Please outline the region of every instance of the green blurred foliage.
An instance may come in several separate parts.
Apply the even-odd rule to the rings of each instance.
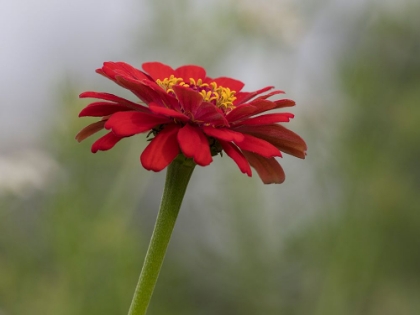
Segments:
[[[150,308],[150,315],[168,314],[199,315],[222,314],[291,314],[368,314],[420,314],[420,194],[419,142],[420,101],[420,26],[417,17],[418,5],[399,15],[379,11],[369,27],[357,30],[348,41],[357,42],[338,65],[343,97],[347,99],[345,123],[336,131],[339,141],[329,150],[340,173],[323,175],[324,180],[330,178],[340,191],[336,204],[325,202],[325,208],[288,235],[266,225],[272,218],[262,207],[265,197],[257,187],[258,178],[246,179],[230,164],[221,170],[216,160],[214,168],[231,176],[229,182],[221,180],[204,195],[193,196],[199,186],[204,187],[206,182],[196,177],[216,171],[197,170],[193,176],[168,253]],[[81,314],[125,314],[128,309],[152,229],[165,176],[147,172],[139,167],[138,156],[146,143],[140,136],[117,144],[116,149],[94,155],[89,151],[90,139],[78,145],[73,137],[87,122],[76,117],[82,103],[75,96],[85,88],[69,80],[59,92],[58,118],[46,127],[44,148],[56,159],[62,169],[48,190],[21,198],[6,197],[1,201],[0,224],[0,315]],[[178,5],[162,6],[151,4],[151,25],[157,30],[143,44],[150,48],[144,55],[155,53],[164,59],[171,59],[167,54],[191,48],[177,60],[212,65],[212,56],[226,53],[238,43],[238,34],[248,39],[265,41],[233,7],[218,11],[213,7],[203,16],[196,15],[180,20],[188,12],[190,1],[180,1]],[[196,42],[192,37],[178,35],[198,31],[208,40]],[[232,36],[217,36],[226,27]],[[211,20],[215,26],[215,33],[205,27]],[[158,48],[166,45],[174,48],[171,52]],[[169,36],[168,25],[174,25]]]
[[[420,24],[417,18],[420,6],[414,5],[401,12],[392,14],[378,11],[368,27],[359,27],[355,32],[356,36],[350,42],[358,44],[350,47],[342,58],[340,74],[343,90],[349,101],[345,112],[346,118],[338,137],[338,143],[332,153],[342,168],[339,185],[342,191],[342,201],[333,209],[328,211],[335,214],[328,219],[322,218],[312,221],[313,227],[298,237],[298,249],[292,249],[300,262],[304,256],[311,266],[302,270],[307,287],[301,301],[308,306],[301,314],[418,314],[420,310],[420,211],[420,167],[418,163],[420,136],[418,125],[420,121],[420,61]]]

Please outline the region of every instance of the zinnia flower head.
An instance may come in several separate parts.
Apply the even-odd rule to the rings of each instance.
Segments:
[[[149,62],[142,65],[143,71],[122,62],[105,62],[102,68],[95,71],[129,90],[139,98],[141,102],[133,102],[109,93],[88,91],[81,94],[80,98],[95,98],[100,100],[87,105],[80,113],[79,117],[90,116],[102,119],[85,127],[75,136],[79,142],[102,129],[109,131],[92,144],[92,153],[112,149],[121,139],[145,132],[151,140],[139,158],[144,168],[157,172],[163,170],[181,153],[187,158],[191,158],[197,165],[206,166],[212,162],[214,156],[224,151],[238,166],[241,172],[252,176],[251,166],[255,169],[264,183],[282,183],[285,178],[284,171],[275,158],[280,157],[282,152],[301,158],[305,158],[307,146],[301,137],[279,124],[287,122],[295,116],[288,112],[261,114],[271,110],[292,106],[296,103],[290,99],[268,100],[273,96],[284,92],[277,90],[270,91],[271,86],[252,92],[242,92],[244,84],[240,81],[227,77],[209,78],[204,68],[194,65],[187,65],[174,69],[167,65],[157,62]]]

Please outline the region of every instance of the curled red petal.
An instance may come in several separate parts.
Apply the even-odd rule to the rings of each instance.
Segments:
[[[75,139],[79,142],[83,141],[83,140],[99,131],[103,129],[106,121],[104,120],[103,120],[90,124],[82,129],[76,136]]]
[[[143,72],[127,63],[123,62],[114,62],[116,63],[111,62],[108,62],[104,63],[105,68],[107,66],[111,66],[118,75],[123,75],[127,77],[139,80],[147,79],[147,78]]]
[[[270,158],[266,158],[254,153],[243,150],[242,152],[250,164],[257,172],[264,184],[273,184],[271,183],[279,184],[284,182],[285,178],[285,174],[280,164],[276,160],[276,159],[272,157]]]
[[[192,158],[196,164],[203,166],[209,165],[212,161],[209,143],[206,136],[202,132],[199,128],[191,125],[187,124],[178,132],[178,142],[181,150],[187,158]]]
[[[275,146],[270,143],[266,141],[250,135],[248,134],[244,134],[244,138],[243,141],[234,143],[242,150],[246,150],[260,155],[268,158],[276,156],[281,156],[281,152]]]
[[[235,127],[235,130],[239,132],[249,134],[264,140],[272,144],[280,150],[288,154],[304,159],[306,155],[307,146],[304,140],[300,136],[288,129],[280,125],[275,124],[271,125],[251,126],[244,126]]]
[[[245,157],[239,149],[233,144],[229,142],[219,140],[219,142],[226,153],[237,165],[243,174],[244,173],[248,175],[248,176],[252,176],[252,172],[249,163]]]
[[[215,79],[214,78],[213,82],[216,82],[218,86],[222,86],[223,87],[228,88],[232,91],[238,92],[241,91],[244,86],[244,83],[238,80],[227,77],[220,77]]]
[[[116,76],[116,83],[125,88],[129,90],[147,104],[153,101],[158,103],[160,99],[160,93],[149,86],[150,85],[143,84],[148,81],[139,81],[129,78],[121,76]]]
[[[145,71],[155,80],[159,79],[162,80],[169,77],[174,74],[174,70],[169,66],[159,62],[146,62],[148,63],[143,63],[142,66],[143,70]]]
[[[110,132],[100,138],[93,143],[91,149],[92,153],[95,153],[100,150],[101,151],[105,151],[110,149],[114,147],[116,143],[122,139],[123,137],[118,136],[113,133],[114,132]]]
[[[173,89],[184,111],[193,115],[194,115],[197,109],[201,104],[203,101],[203,96],[199,93],[195,91],[185,87],[181,86],[172,86]]]
[[[247,119],[241,122],[240,125],[265,125],[282,122],[289,122],[292,117],[293,119],[294,115],[290,113],[274,113],[272,114],[268,114],[255,117]]]
[[[227,142],[234,141],[239,142],[244,140],[244,135],[238,132],[231,130],[227,128],[216,128],[208,126],[203,126],[202,129],[204,133],[211,137],[213,137],[219,140],[229,141]]]
[[[202,80],[206,77],[206,73],[205,69],[199,66],[193,65],[185,65],[175,69],[175,77],[180,78],[182,78],[188,85],[190,82],[190,78],[193,78],[196,82],[198,79],[202,79]]]
[[[112,115],[105,124],[105,129],[111,129],[116,135],[124,137],[148,131],[156,126],[162,124],[166,124],[172,121],[167,117],[133,111],[128,111],[126,112],[119,112]]]
[[[103,67],[96,70],[96,72],[116,82],[116,76],[121,76],[138,80],[149,79],[143,72],[124,62],[104,62]]]
[[[154,137],[150,143],[142,153],[140,157],[141,163],[145,169],[150,170],[157,172],[161,171],[171,163],[179,153],[179,148],[177,138],[177,134],[179,130],[180,126],[176,125],[166,125],[164,129],[162,130]]]
[[[79,113],[79,117],[84,117],[88,116],[93,117],[98,117],[107,116],[120,111],[126,111],[131,110],[131,109],[119,104],[108,102],[95,102],[90,104],[86,107]]]

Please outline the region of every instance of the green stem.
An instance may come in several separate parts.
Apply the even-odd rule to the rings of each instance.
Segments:
[[[168,167],[167,172],[165,186],[160,208],[145,259],[132,301],[128,315],[145,315],[162,265],[166,251],[179,211],[187,186],[195,165],[191,159],[186,159],[183,155],[179,155]]]

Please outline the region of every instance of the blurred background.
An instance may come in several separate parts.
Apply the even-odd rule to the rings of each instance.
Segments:
[[[288,177],[283,185],[264,186],[256,175],[248,179],[229,158],[218,158],[208,167],[196,168],[187,192],[148,314],[241,315],[420,314],[420,11],[419,1],[278,0],[154,1],[150,0],[98,1],[2,0],[0,14],[0,224],[0,315],[127,314],[159,205],[165,174],[144,171],[137,159],[147,142],[141,136],[120,142],[114,150],[93,155],[89,149],[96,136],[78,145],[74,134],[94,119],[76,117],[88,101],[77,98],[85,90],[106,91],[135,100],[133,96],[94,72],[105,61],[124,61],[138,67],[145,61],[161,61],[175,67],[191,63],[205,66],[210,76],[230,76],[244,81],[248,91],[271,85],[286,91],[286,97],[296,100],[295,120],[287,125],[304,138],[309,148],[306,161],[286,156],[281,161]]]

